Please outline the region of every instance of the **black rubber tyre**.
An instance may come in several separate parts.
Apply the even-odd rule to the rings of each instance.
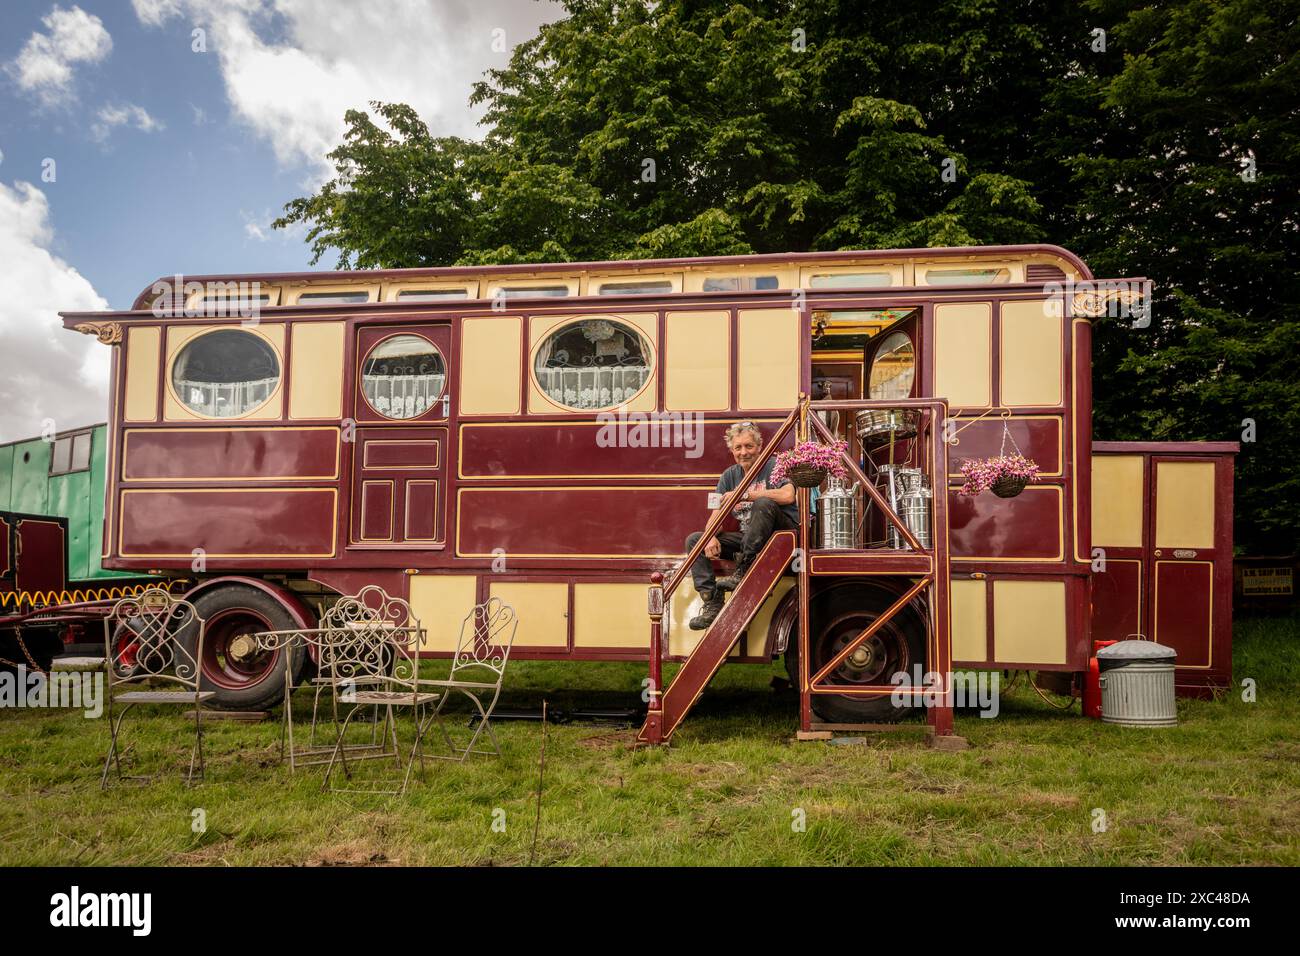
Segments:
[[[823,590],[813,597],[810,605],[811,617],[810,640],[813,658],[810,675],[891,605],[901,593],[874,582],[846,581]],[[865,659],[848,661],[830,676],[833,683],[889,685],[893,672],[903,670],[912,678],[914,665],[925,666],[925,642],[928,625],[920,608],[913,602],[883,626],[871,640]],[[813,694],[811,702],[816,717],[828,723],[888,723],[900,721],[917,712],[918,706],[897,707],[888,696],[869,698],[820,694]],[[786,669],[795,687],[799,686],[797,630],[791,636],[785,656]]]
[[[216,692],[207,706],[228,710],[263,710],[282,702],[286,667],[290,668],[295,682],[301,679],[308,656],[303,647],[271,652],[249,652],[247,642],[238,641],[241,636],[259,631],[292,629],[299,625],[284,604],[271,595],[249,585],[233,583],[219,586],[199,594],[192,602],[206,624],[201,664],[201,690]],[[197,627],[189,627],[180,635],[180,642],[189,655],[194,655],[198,632]]]

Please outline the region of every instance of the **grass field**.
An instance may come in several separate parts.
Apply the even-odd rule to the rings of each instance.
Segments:
[[[946,753],[926,748],[922,728],[871,737],[862,745],[795,743],[797,697],[768,687],[780,667],[726,667],[667,749],[631,749],[634,731],[577,723],[548,727],[540,833],[533,851],[541,726],[534,722],[504,722],[498,729],[505,755],[456,764],[433,760],[403,799],[319,793],[319,770],[291,773],[277,761],[279,723],[207,725],[207,783],[187,791],[178,777],[193,737],[175,711],[127,719],[130,771],[157,773],[151,784],[122,783],[101,794],[97,781],[108,738],[106,723],[64,711],[0,710],[0,865],[302,864],[566,865],[1189,864],[1300,864],[1300,620],[1239,621],[1235,641],[1235,676],[1256,681],[1258,702],[1244,703],[1239,690],[1214,701],[1179,701],[1180,727],[1155,731],[1118,728],[1051,710],[1022,681],[1004,696],[997,719],[958,715],[956,730],[972,743],[968,752]],[[515,662],[508,673],[506,706],[629,706],[638,698],[644,665]],[[358,770],[359,781],[387,770],[372,762]],[[1107,828],[1094,833],[1095,809],[1104,810]],[[195,809],[203,810],[207,829],[194,833]]]

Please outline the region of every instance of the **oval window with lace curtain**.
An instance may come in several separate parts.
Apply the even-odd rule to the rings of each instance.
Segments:
[[[251,332],[238,329],[222,329],[198,336],[183,346],[172,363],[171,383],[176,396],[187,408],[199,415],[221,418],[241,416],[256,410],[270,398],[280,382],[280,363],[275,352],[265,339]]]
[[[367,403],[378,413],[389,418],[403,420],[419,417],[441,398],[446,382],[446,366],[440,351],[426,338],[412,334],[399,334],[383,339],[367,354],[362,371],[362,387]]]
[[[553,401],[567,408],[578,410],[598,409],[616,406],[632,398],[646,385],[653,373],[651,348],[642,333],[630,325],[611,317],[597,317],[582,320],[559,328],[544,340],[535,355],[534,370],[538,387]]]

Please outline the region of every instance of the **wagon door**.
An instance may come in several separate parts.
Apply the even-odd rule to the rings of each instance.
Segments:
[[[448,323],[360,328],[357,333],[353,416],[358,425],[354,437],[350,544],[354,547],[439,549],[445,546],[450,386],[451,331]]]
[[[1230,625],[1227,618],[1231,574],[1230,501],[1223,489],[1231,489],[1231,462],[1224,457],[1162,457],[1154,454],[1149,461],[1153,520],[1149,529],[1150,604],[1147,618],[1151,623],[1151,638],[1177,650],[1180,676],[1192,670],[1225,681],[1231,674],[1225,643]]]

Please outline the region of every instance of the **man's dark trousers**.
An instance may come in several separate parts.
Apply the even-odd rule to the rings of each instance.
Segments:
[[[745,533],[721,532],[716,535],[721,545],[721,557],[725,559],[737,558],[737,571],[743,572],[775,531],[796,528],[796,524],[774,500],[762,498],[753,503]],[[692,566],[692,576],[697,592],[703,593],[714,589],[716,581],[711,560],[702,552]],[[687,551],[692,549],[703,533],[694,531],[686,540]]]

